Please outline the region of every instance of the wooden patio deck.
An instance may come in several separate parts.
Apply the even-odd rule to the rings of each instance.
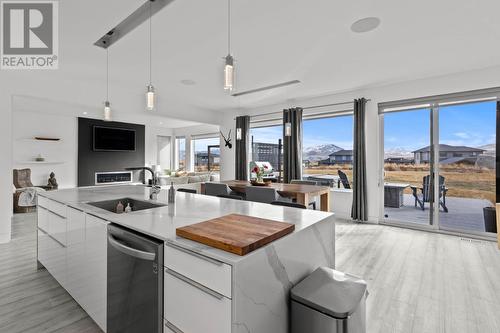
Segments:
[[[449,212],[445,213],[441,208],[439,217],[441,226],[450,229],[461,231],[469,231],[484,232],[485,230],[483,215],[483,207],[491,206],[489,200],[452,197],[447,197],[446,202]],[[423,224],[429,224],[429,204],[426,203],[424,211],[414,206],[414,196],[405,193],[404,198],[404,206],[397,208],[384,207],[384,213],[387,220],[391,220]]]

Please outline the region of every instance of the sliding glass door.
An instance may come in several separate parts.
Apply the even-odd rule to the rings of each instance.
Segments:
[[[439,109],[439,174],[440,182],[439,189],[440,193],[439,226],[443,229],[465,233],[492,232],[496,231],[496,223],[492,208],[496,200],[496,101],[482,102],[442,106]]]
[[[384,160],[383,175],[384,179],[383,206],[383,220],[430,226],[433,219],[431,172],[434,162],[432,144],[432,110],[428,108],[419,109],[393,112],[385,114],[383,119],[384,127]]]
[[[480,95],[473,98],[461,98],[455,95],[430,98],[427,103],[411,104],[403,102],[401,107],[393,106],[380,109],[383,151],[383,161],[381,172],[383,188],[379,190],[383,198],[380,222],[423,228],[439,229],[464,234],[486,236],[496,233],[495,206],[497,199],[496,178],[497,180],[496,159],[497,121],[499,104],[497,94],[491,96]]]

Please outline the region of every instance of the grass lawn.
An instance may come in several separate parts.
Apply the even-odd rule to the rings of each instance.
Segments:
[[[445,177],[445,184],[448,189],[447,197],[456,197],[482,199],[486,199],[493,203],[495,202],[496,194],[496,174],[494,169],[481,168],[465,164],[441,165],[440,174]],[[429,165],[400,165],[392,163],[386,163],[384,168],[385,170],[385,182],[407,183],[414,186],[421,187],[423,177],[429,174]],[[304,170],[304,174],[326,174],[337,175],[337,170],[341,170],[347,174],[348,178],[352,180],[352,165],[325,165],[323,166],[310,166]],[[406,188],[405,193],[411,193],[411,188]]]

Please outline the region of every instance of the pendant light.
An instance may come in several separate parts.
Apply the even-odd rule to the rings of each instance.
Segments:
[[[155,0],[150,0],[149,3],[149,84],[147,85],[146,98],[146,110],[150,111],[154,110],[155,106],[155,95],[154,88],[152,84],[152,2]]]
[[[224,77],[224,90],[228,90],[230,93],[234,88],[234,59],[231,53],[231,0],[228,0],[228,53],[225,58]]]
[[[286,122],[285,125],[285,136],[287,137],[291,137],[292,135],[292,126],[291,122]]]
[[[109,52],[107,47],[106,50],[106,100],[104,103],[103,116],[103,120],[106,121],[111,121],[111,109],[109,99]]]

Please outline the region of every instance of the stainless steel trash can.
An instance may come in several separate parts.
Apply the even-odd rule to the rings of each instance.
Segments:
[[[325,267],[320,267],[291,289],[291,333],[366,333],[366,298],[368,294],[366,282],[360,278]]]

